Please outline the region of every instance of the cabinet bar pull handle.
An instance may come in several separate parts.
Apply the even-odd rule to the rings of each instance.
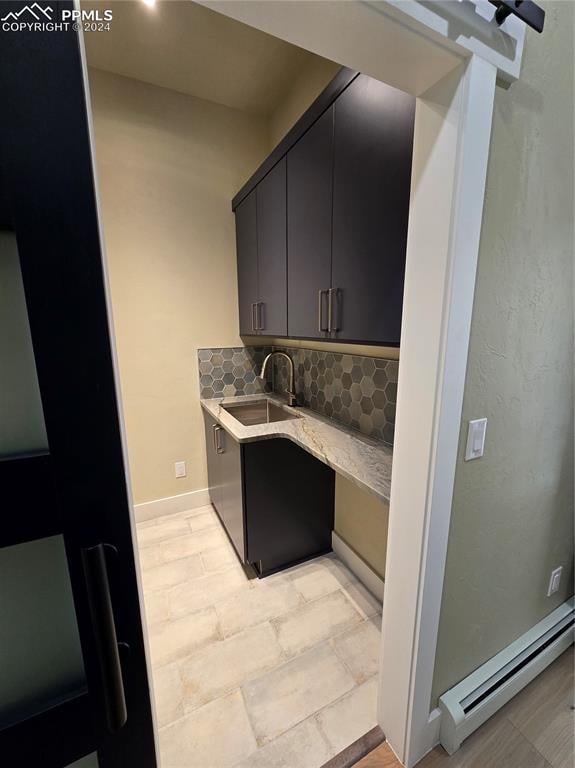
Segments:
[[[318,292],[318,328],[319,332],[324,332],[328,330],[328,328],[324,327],[323,322],[323,295],[329,292],[325,290],[320,289]]]
[[[121,729],[127,721],[127,711],[120,659],[106,563],[106,548],[116,551],[113,546],[102,543],[82,550],[82,558],[90,613],[94,631],[96,650],[101,675],[103,699],[108,730],[113,733]]]
[[[256,306],[257,316],[256,314],[257,320],[257,330],[264,330],[265,325],[264,320],[264,302],[258,302]]]
[[[214,429],[215,441],[216,453],[220,454],[224,454],[224,448],[220,441],[220,433],[222,432],[222,428],[220,426],[216,425]]]
[[[338,300],[338,288],[330,288],[328,291],[328,332],[335,332],[339,331],[338,316],[337,308]],[[333,298],[335,293],[335,305],[336,313],[335,311],[336,319],[334,323],[333,316],[334,303]]]
[[[257,328],[257,321],[256,317],[257,305],[256,303],[252,303],[251,306],[251,311],[252,331],[256,332]]]
[[[213,424],[215,425],[212,425],[212,430],[213,446],[215,451],[217,452],[217,444],[216,433],[217,425]]]

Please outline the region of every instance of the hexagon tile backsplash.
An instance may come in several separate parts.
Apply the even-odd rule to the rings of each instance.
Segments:
[[[268,347],[215,348],[198,350],[200,377],[200,393],[202,397],[212,397],[254,394],[264,391],[262,383],[257,377],[265,355],[272,350],[287,352],[294,360],[295,388],[299,404],[390,445],[393,444],[399,361],[300,348]],[[275,358],[271,380],[266,386],[266,391],[283,392],[287,386],[288,366],[284,358]]]

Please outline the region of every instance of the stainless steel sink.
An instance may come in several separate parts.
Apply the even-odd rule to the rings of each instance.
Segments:
[[[278,422],[300,418],[299,415],[290,411],[283,407],[275,404],[266,399],[260,400],[220,406],[245,426],[250,426],[268,423]]]

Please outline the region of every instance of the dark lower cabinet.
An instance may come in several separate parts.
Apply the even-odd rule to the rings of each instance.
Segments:
[[[241,447],[228,433],[204,412],[208,474],[210,499],[241,561],[246,563],[245,532],[243,501]]]
[[[288,440],[277,438],[240,445],[206,413],[204,414],[210,498],[241,562],[253,564],[259,576],[264,576],[293,564],[331,550],[331,536],[334,525],[335,475],[333,470]]]
[[[335,474],[333,470],[287,439],[278,438],[243,445],[244,463],[245,511],[248,558],[260,575],[266,575],[294,563],[331,550],[331,535],[334,525]]]

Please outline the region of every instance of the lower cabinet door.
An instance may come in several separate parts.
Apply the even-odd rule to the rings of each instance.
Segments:
[[[334,524],[335,474],[333,470],[287,439],[278,438],[243,444],[243,457],[247,543],[247,561],[254,564],[260,575],[266,575],[295,563],[331,550],[331,536]]]
[[[219,476],[221,480],[221,508],[220,513],[229,537],[241,561],[245,563],[245,544],[244,513],[242,483],[242,465],[241,446],[220,426],[216,431],[217,457],[219,461]]]
[[[205,412],[203,412],[205,429],[208,482],[210,499],[213,505],[223,522],[222,513],[222,486],[221,463],[216,447],[216,433],[217,423]]]

